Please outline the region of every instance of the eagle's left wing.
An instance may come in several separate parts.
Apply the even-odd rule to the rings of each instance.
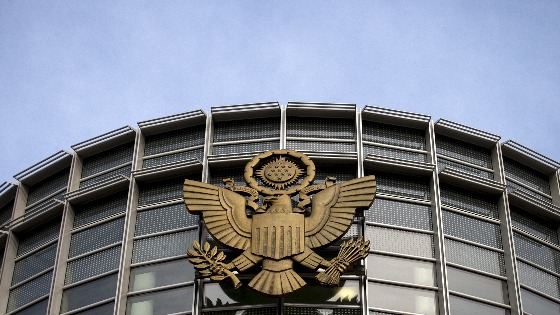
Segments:
[[[250,247],[251,225],[252,220],[246,216],[245,208],[246,200],[244,197],[232,191],[212,185],[186,179],[184,183],[183,190],[184,202],[189,212],[193,214],[202,214],[207,228],[211,235],[218,241],[228,246],[244,250]]]
[[[344,235],[352,223],[357,208],[369,208],[374,200],[376,189],[376,183],[375,176],[371,175],[355,179],[336,185],[327,188],[313,196],[312,201],[312,207],[310,216],[305,217],[305,244],[311,248],[314,248],[329,244]]]

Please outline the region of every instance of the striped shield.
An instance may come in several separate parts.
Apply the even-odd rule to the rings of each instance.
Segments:
[[[262,256],[275,259],[280,259],[298,254],[304,251],[304,218],[303,214],[293,213],[265,213],[253,216],[251,241],[252,243],[252,253]]]

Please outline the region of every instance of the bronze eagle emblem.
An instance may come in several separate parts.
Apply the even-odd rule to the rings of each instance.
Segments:
[[[225,188],[190,180],[184,180],[184,201],[189,213],[202,215],[206,227],[213,238],[226,246],[244,251],[229,263],[224,262],[226,256],[207,243],[203,246],[193,241],[194,250],[188,250],[190,260],[203,276],[208,276],[214,280],[232,279],[236,287],[242,284],[232,271],[242,272],[261,263],[263,268],[249,283],[250,287],[266,295],[279,296],[298,290],[307,283],[293,269],[293,261],[311,269],[326,268],[315,277],[324,285],[337,285],[341,273],[356,261],[365,257],[369,249],[369,243],[360,238],[344,242],[337,257],[327,261],[312,249],[329,245],[343,236],[351,225],[357,209],[368,209],[375,198],[376,183],[374,175],[335,184],[336,178],[328,177],[323,184],[312,185],[315,175],[315,165],[306,155],[293,150],[273,150],[255,156],[246,166],[244,176],[247,186],[238,186],[230,179],[225,179]]]

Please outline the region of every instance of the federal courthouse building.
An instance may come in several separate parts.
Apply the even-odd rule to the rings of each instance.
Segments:
[[[15,181],[0,185],[0,314],[127,314],[284,315],[487,314],[560,314],[560,248],[558,234],[560,219],[559,164],[515,142],[501,141],[499,136],[443,119],[432,121],[430,116],[370,106],[359,108],[352,104],[295,103],[267,103],[213,107],[210,113],[196,111],[139,122],[137,127],[124,127],[72,146],[73,152],[61,151],[14,175]],[[328,176],[340,183],[368,175],[376,176],[377,192],[372,207],[358,212],[343,238],[316,251],[323,257],[335,257],[342,241],[361,236],[370,241],[369,255],[342,275],[339,286],[325,287],[314,281],[316,272],[294,264],[294,269],[308,284],[299,290],[281,297],[267,297],[250,289],[247,284],[260,267],[237,274],[243,285],[236,290],[229,281],[215,282],[196,273],[186,253],[194,240],[219,246],[231,261],[238,254],[213,240],[197,215],[188,214],[182,197],[185,178],[224,187],[224,179],[232,178],[237,186],[245,185],[243,174],[245,165],[257,154],[274,149],[292,149],[307,155],[316,165],[315,183],[323,183]]]

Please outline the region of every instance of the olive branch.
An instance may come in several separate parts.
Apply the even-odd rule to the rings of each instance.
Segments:
[[[189,260],[200,273],[204,277],[210,277],[211,280],[218,281],[224,280],[224,279],[229,277],[232,281],[235,288],[241,287],[241,281],[237,278],[235,274],[230,271],[230,265],[223,262],[226,257],[223,251],[218,253],[217,245],[212,248],[208,242],[204,243],[203,247],[194,239],[193,244],[194,251],[193,249],[187,250]]]

